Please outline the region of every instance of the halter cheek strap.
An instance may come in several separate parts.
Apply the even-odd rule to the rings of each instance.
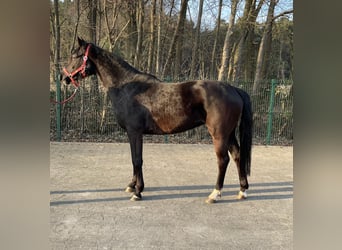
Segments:
[[[64,74],[68,76],[75,87],[77,88],[81,85],[73,78],[76,74],[81,73],[81,74],[83,78],[86,77],[86,73],[85,71],[86,67],[86,63],[88,59],[89,49],[90,49],[90,45],[89,43],[86,49],[85,55],[83,57],[83,62],[81,66],[72,72],[71,73],[67,71],[67,70],[64,66],[63,70]]]

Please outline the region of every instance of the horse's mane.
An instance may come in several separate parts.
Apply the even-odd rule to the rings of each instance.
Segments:
[[[104,57],[106,61],[115,67],[118,67],[127,72],[131,73],[131,75],[134,75],[132,80],[135,81],[141,81],[158,82],[162,82],[157,77],[153,75],[148,73],[142,72],[135,68],[118,55],[105,50],[97,46],[93,45],[96,49],[96,53],[100,54]]]

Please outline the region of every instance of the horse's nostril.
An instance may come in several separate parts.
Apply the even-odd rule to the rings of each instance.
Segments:
[[[65,77],[62,81],[63,83],[67,85],[70,84],[71,80],[69,77]]]

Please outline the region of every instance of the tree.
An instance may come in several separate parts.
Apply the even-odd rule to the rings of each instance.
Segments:
[[[97,24],[97,0],[88,0],[89,8],[89,15],[88,20],[89,18],[89,24],[88,29],[89,27],[89,33],[90,41],[96,44],[97,42],[96,30]]]
[[[163,6],[163,0],[159,0],[159,6],[158,21],[158,25],[157,46],[156,51],[157,49],[156,60],[156,68],[155,72],[156,72],[158,76],[161,72],[160,73],[161,67],[161,60],[160,56],[161,48],[161,26],[162,22]]]
[[[137,11],[138,15],[137,22],[137,40],[135,53],[134,60],[134,66],[139,68],[140,66],[140,60],[142,51],[143,35],[143,31],[144,13],[144,0],[138,0],[138,7]]]
[[[176,42],[176,52],[174,68],[173,79],[175,79],[180,80],[181,76],[182,55],[183,43],[185,35],[184,30],[185,23],[186,17],[186,13],[188,2],[188,0],[182,0],[180,13],[179,17],[180,23],[178,32],[179,32],[177,41]]]
[[[247,80],[252,78],[253,49],[254,29],[256,25],[256,20],[262,6],[265,0],[260,0],[257,6],[256,1],[257,0],[245,0],[245,4],[243,16],[240,21],[240,31],[241,33],[235,54],[233,77],[233,81]]]
[[[75,26],[73,35],[73,39],[71,47],[71,49],[75,47],[74,46],[76,41],[77,36],[78,28],[80,17],[80,0],[75,0],[74,3],[74,7],[76,11],[76,18],[77,18],[75,23],[74,26]]]
[[[194,45],[192,53],[191,67],[190,72],[190,79],[194,79],[196,76],[196,69],[198,64],[197,61],[197,56],[199,52],[198,49],[200,41],[200,32],[202,16],[203,4],[204,0],[200,0],[199,7],[198,19],[197,21],[195,38]]]
[[[255,94],[258,90],[260,83],[265,76],[265,71],[267,67],[269,60],[269,56],[271,48],[272,36],[272,27],[274,11],[275,7],[279,0],[270,0],[270,3],[268,11],[267,18],[263,34],[259,48],[256,66],[256,70],[254,79],[253,88],[253,94]]]
[[[156,6],[156,0],[152,0],[151,2],[150,19],[150,39],[149,43],[148,60],[148,65],[147,67],[149,72],[153,73],[154,56],[155,42],[155,24]]]
[[[55,44],[55,50],[54,54],[55,54],[54,60],[55,64],[55,77],[58,78],[59,70],[60,52],[60,31],[59,12],[59,5],[58,0],[54,0],[54,9],[55,11],[54,16],[54,20],[55,28],[54,26]]]
[[[278,18],[286,14],[292,13],[294,10],[289,10],[281,13],[274,17],[274,11],[277,4],[280,0],[270,0],[270,3],[269,7],[266,21],[264,25],[264,29],[263,34],[259,48],[257,60],[256,65],[256,69],[253,86],[253,94],[256,94],[258,91],[262,80],[266,78],[267,74],[267,70],[269,67],[270,58],[271,54],[272,40],[272,29],[274,21]]]
[[[216,63],[215,65],[216,60],[217,46],[220,33],[221,21],[222,4],[223,0],[219,0],[219,5],[217,21],[216,29],[215,34],[215,38],[212,52],[211,56],[210,73],[210,78],[213,79],[215,78],[214,74],[216,73]]]
[[[163,79],[170,68],[171,61],[174,60],[175,62],[175,66],[174,79],[176,75],[178,78],[179,76],[181,55],[181,51],[180,51],[182,43],[183,32],[188,0],[182,0],[181,4],[181,8],[177,23],[176,29],[173,36],[170,48],[169,49],[166,61],[163,69],[161,78]]]
[[[127,5],[127,9],[126,14],[128,17],[129,22],[128,27],[128,33],[126,39],[126,54],[127,58],[126,58],[129,62],[134,63],[134,59],[136,50],[137,40],[137,20],[136,16],[137,6],[137,1],[124,1]]]
[[[224,44],[222,53],[221,66],[219,70],[218,77],[218,81],[222,81],[226,79],[228,74],[228,63],[230,59],[231,41],[231,39],[235,22],[235,18],[237,9],[237,5],[239,1],[240,0],[232,0],[231,12],[230,17],[229,23],[227,27],[227,32],[226,32]]]

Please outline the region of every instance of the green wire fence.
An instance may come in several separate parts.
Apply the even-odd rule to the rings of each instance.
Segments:
[[[101,142],[128,142],[127,136],[124,130],[119,127],[113,115],[110,101],[102,87],[95,80],[82,80],[82,88],[72,101],[62,105],[56,105],[51,103],[50,110],[50,141],[78,141]],[[251,96],[253,111],[253,127],[254,135],[253,144],[276,145],[293,145],[293,100],[292,81],[280,81],[274,80],[266,80],[261,83],[258,91],[253,92],[253,82],[242,82],[234,83],[234,85],[246,90]],[[205,126],[204,125],[194,129],[178,134],[164,136],[156,135],[147,135],[143,138],[145,142],[165,143],[212,143],[211,138]],[[57,80],[57,83],[51,86],[50,98],[62,100],[68,97],[73,91],[72,87],[61,86],[61,92],[57,91],[60,84]]]

